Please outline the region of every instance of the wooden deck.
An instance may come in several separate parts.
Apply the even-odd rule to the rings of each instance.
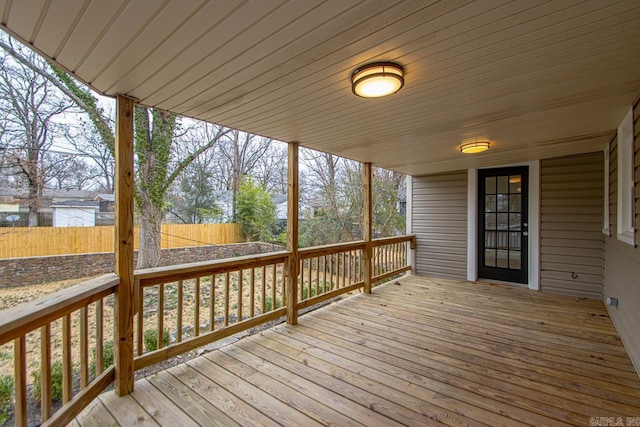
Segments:
[[[640,417],[640,383],[601,301],[546,295],[511,286],[458,282],[412,276],[375,288],[373,295],[359,295],[302,316],[297,327],[282,325],[244,339],[136,383],[136,392],[120,399],[111,392],[101,395],[74,421],[74,425],[154,425],[177,426],[202,425],[288,425],[293,426],[340,425],[390,426],[395,425],[589,425],[591,417]]]

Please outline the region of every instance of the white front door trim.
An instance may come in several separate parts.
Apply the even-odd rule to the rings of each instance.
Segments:
[[[528,229],[529,235],[529,268],[528,287],[532,290],[539,290],[540,286],[540,215],[540,160],[514,164],[492,166],[491,169],[496,168],[518,166],[529,166],[529,225]],[[479,205],[477,195],[477,175],[478,169],[468,169],[467,218],[467,280],[474,281],[478,280],[477,265],[477,249],[478,243],[477,226]]]

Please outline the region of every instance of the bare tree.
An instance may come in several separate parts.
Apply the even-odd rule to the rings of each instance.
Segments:
[[[6,149],[5,165],[25,176],[28,187],[29,226],[38,226],[38,212],[41,206],[42,193],[47,179],[45,157],[54,140],[57,125],[55,119],[74,105],[65,97],[45,78],[20,62],[15,61],[7,54],[0,58],[0,111],[5,121],[5,131],[1,138]],[[43,67],[47,64],[31,51],[21,47],[21,54],[35,65]]]
[[[96,132],[87,132],[87,129],[92,129],[92,124],[87,122],[83,117],[78,117],[77,122],[67,126],[64,135],[67,142],[72,148],[76,152],[88,163],[88,174],[87,178],[90,180],[91,186],[102,192],[111,193],[114,191],[114,171],[115,167],[114,158],[108,146],[104,144],[101,135]],[[108,113],[110,118],[113,113]]]
[[[268,148],[256,164],[251,173],[252,177],[258,181],[272,194],[287,194],[287,157],[288,153],[286,144],[272,141]]]
[[[228,190],[232,191],[232,208],[234,221],[237,213],[237,197],[243,176],[251,175],[254,169],[271,145],[271,140],[266,138],[236,130],[232,130],[227,137],[217,145],[215,153],[218,160],[218,176],[219,186]]]

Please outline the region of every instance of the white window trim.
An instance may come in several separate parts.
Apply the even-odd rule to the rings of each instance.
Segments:
[[[604,190],[603,194],[604,198],[604,207],[603,226],[602,233],[609,237],[611,236],[610,223],[610,193],[609,195],[610,187],[610,143],[608,143],[605,148],[604,153]]]
[[[405,209],[406,229],[406,234],[409,235],[413,234],[413,189],[412,191],[413,183],[413,176],[407,174],[405,178],[406,182],[406,205]],[[415,250],[410,248],[408,254],[408,263],[411,268],[411,274],[416,274]]]
[[[468,169],[467,217],[467,240],[468,244],[467,249],[467,280],[474,281],[478,279],[477,266],[477,240],[478,206],[477,169]]]
[[[625,116],[617,131],[618,143],[618,163],[617,167],[618,171],[617,212],[617,239],[625,243],[635,246],[635,228],[633,223],[634,217],[634,179],[633,175],[634,149],[633,124],[633,106]]]
[[[492,166],[489,168],[497,168],[515,166],[529,166],[529,268],[528,289],[540,291],[540,225],[540,160],[529,162],[514,164]],[[478,209],[477,186],[477,169],[468,169],[467,225],[467,280],[474,281],[478,279],[477,268],[477,220]]]

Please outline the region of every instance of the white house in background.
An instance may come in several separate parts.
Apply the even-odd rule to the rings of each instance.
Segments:
[[[287,220],[287,195],[275,195],[273,198],[274,203],[276,206],[276,218],[279,220]],[[305,203],[299,202],[298,210],[299,214],[298,215],[299,219],[309,218],[313,217],[314,211],[312,207]]]
[[[51,206],[53,210],[53,227],[71,227],[96,226],[96,214],[99,209],[99,202],[95,201],[86,201],[71,200],[60,202]]]

